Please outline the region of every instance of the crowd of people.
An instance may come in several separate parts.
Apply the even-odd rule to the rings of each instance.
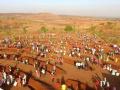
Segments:
[[[109,64],[109,62],[111,62],[115,63],[119,62],[120,50],[120,46],[116,45],[112,45],[108,44],[103,41],[98,40],[95,36],[91,36],[91,37],[85,34],[81,34],[78,39],[74,40],[73,39],[70,35],[68,36],[66,36],[61,39],[57,41],[54,41],[49,38],[53,37],[54,36],[50,36],[43,42],[38,39],[36,40],[32,40],[31,38],[25,37],[27,38],[20,37],[16,38],[16,40],[12,41],[14,40],[10,37],[5,38],[1,40],[0,41],[0,47],[2,47],[0,51],[0,59],[6,59],[4,60],[11,59],[12,59],[18,62],[18,63],[22,63],[26,65],[31,65],[34,67],[37,79],[38,77],[39,79],[42,75],[46,75],[48,73],[53,76],[52,81],[54,81],[54,77],[57,75],[58,67],[59,66],[60,67],[65,64],[64,63],[68,62],[63,58],[66,56],[74,59],[71,64],[74,68],[74,65],[77,69],[90,70],[94,70],[92,66],[93,64],[95,65],[102,66],[100,67],[104,69],[102,70],[107,70],[112,76],[116,76],[118,77],[120,76],[120,72],[119,69],[116,69],[112,68],[112,64]],[[4,84],[9,85],[13,84],[13,86],[16,86],[18,83],[19,82],[24,86],[27,82],[27,74],[24,73],[21,75],[16,76],[18,69],[14,69],[15,73],[10,69],[9,68],[9,72],[10,73],[6,72],[6,69],[2,69],[1,72],[1,82],[0,87]],[[97,86],[100,86],[105,89],[102,90],[110,90],[105,88],[111,87],[109,86],[112,84],[104,78],[104,80],[99,80],[99,85]],[[13,52],[8,50],[7,49],[9,48],[15,48],[16,51],[12,54],[8,52]],[[63,88],[66,88],[67,86],[63,85],[62,89]],[[28,55],[24,53],[26,53],[27,51]],[[63,89],[61,90],[65,90],[67,89]],[[73,90],[71,89],[70,89],[68,90]],[[5,49],[7,50],[6,52]]]
[[[27,74],[21,71],[20,70],[19,68],[8,66],[0,66],[0,89],[3,90],[4,90],[5,87],[6,89],[6,90],[10,88],[10,86],[25,86],[28,82],[28,78]]]

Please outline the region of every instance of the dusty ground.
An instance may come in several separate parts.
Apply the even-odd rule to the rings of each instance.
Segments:
[[[38,14],[34,15],[30,14],[0,14],[0,39],[1,39],[7,36],[8,37],[18,37],[20,36],[24,38],[28,37],[33,39],[30,39],[36,41],[40,40],[41,43],[45,43],[48,41],[49,37],[49,33],[54,33],[55,35],[51,40],[58,45],[55,45],[56,49],[58,47],[59,49],[59,42],[63,37],[63,39],[68,35],[69,37],[69,34],[72,38],[66,45],[66,49],[69,50],[76,41],[79,41],[80,44],[82,39],[78,38],[78,33],[82,34],[86,34],[90,36],[90,37],[94,35],[91,34],[97,34],[97,36],[98,40],[102,40],[104,43],[104,44],[108,43],[109,44],[113,43],[113,42],[119,45],[120,45],[120,42],[118,41],[114,41],[117,39],[112,37],[117,37],[118,40],[120,40],[119,36],[120,36],[120,30],[119,24],[120,26],[120,21],[118,20],[105,19],[91,18],[68,16],[58,16],[58,15],[43,13],[45,14]],[[108,72],[103,70],[99,65],[95,65],[91,66],[95,69],[93,71],[87,70],[80,70],[76,69],[73,65],[73,61],[79,58],[74,58],[66,56],[64,56],[64,63],[62,66],[58,66],[57,74],[55,78],[56,79],[61,79],[62,76],[64,76],[67,81],[68,84],[72,84],[71,83],[75,86],[73,87],[77,87],[78,83],[78,81],[82,82],[81,87],[85,83],[89,85],[89,87],[93,87],[92,76],[96,76],[96,74],[102,79],[104,75],[109,77],[109,79],[115,83],[112,84],[118,84],[118,81],[112,79],[111,76],[109,76]],[[54,84],[51,80],[52,77],[51,77],[49,73],[45,76],[43,76],[38,79],[42,82],[39,82],[33,79],[30,79],[29,84],[36,90],[49,90],[49,87],[51,87],[51,90],[53,86],[54,88]],[[35,70],[32,65],[25,65],[21,63],[18,64],[18,62],[11,60],[2,60],[1,58],[0,63],[0,64],[5,65],[16,65],[22,70],[26,72],[28,72],[32,71],[32,74],[35,78]],[[64,31],[64,29],[66,25],[70,25],[74,26],[76,31],[71,33],[72,32],[68,33]],[[44,26],[49,29],[48,30],[44,38],[44,34],[40,32],[40,28],[43,26]],[[20,87],[22,88],[16,87],[17,88],[14,87],[10,90],[29,90],[29,88],[27,87]],[[116,63],[113,62],[113,61],[109,62],[120,68],[120,62]],[[14,49],[10,48],[10,51],[5,49],[6,52],[10,53],[15,51],[16,53],[16,49]],[[27,49],[25,49],[24,53],[22,53],[24,58],[25,53],[29,53],[29,48]],[[103,46],[106,50],[106,51],[111,49],[107,46],[103,45]],[[106,23],[110,22],[114,25],[112,27]],[[25,32],[24,33],[23,29],[25,26],[27,31]],[[95,26],[97,28],[95,29],[91,28],[91,26]],[[102,34],[98,34],[101,29],[103,33]],[[1,53],[3,52],[1,48],[0,54]],[[90,32],[90,30],[92,30],[95,32]],[[119,61],[120,60],[120,56],[118,56]],[[50,59],[51,58],[53,57],[49,55]],[[92,47],[92,43],[91,41],[91,45]],[[50,64],[49,67],[50,68],[51,68]],[[81,44],[78,45],[81,46]],[[111,42],[106,42],[109,41]],[[88,90],[90,89],[85,89]],[[72,44],[71,42],[72,40]]]

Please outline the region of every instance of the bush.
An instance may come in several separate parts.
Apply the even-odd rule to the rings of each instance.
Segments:
[[[23,27],[23,33],[26,34],[27,32],[27,28],[29,27]]]
[[[43,28],[42,26],[40,31],[43,33],[49,32],[48,31],[48,29],[47,28],[43,26]]]
[[[74,30],[74,29],[71,25],[67,25],[64,30],[66,32],[73,32]]]

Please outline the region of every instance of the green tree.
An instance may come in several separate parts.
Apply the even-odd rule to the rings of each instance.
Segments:
[[[97,28],[96,26],[92,25],[91,25],[89,29],[91,33],[92,32],[95,32]]]
[[[43,28],[42,26],[40,31],[43,33],[49,32],[48,31],[48,29],[47,28],[43,26]]]
[[[67,25],[64,30],[66,32],[73,32],[74,30],[74,29],[71,25]]]
[[[26,34],[27,32],[27,28],[29,27],[23,27],[23,33]]]
[[[111,22],[107,22],[106,24],[106,28],[109,29],[114,29],[112,28],[116,26],[115,23]]]

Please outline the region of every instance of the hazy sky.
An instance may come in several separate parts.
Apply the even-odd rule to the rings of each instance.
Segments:
[[[36,12],[34,13],[47,12],[61,14],[73,15],[86,16],[95,16],[112,17],[120,17],[120,0],[0,0],[0,12],[3,13],[25,13],[29,12],[27,13]]]

